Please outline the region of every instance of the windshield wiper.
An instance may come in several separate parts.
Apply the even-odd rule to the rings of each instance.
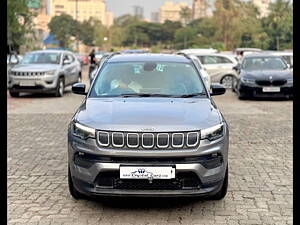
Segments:
[[[207,96],[206,93],[191,93],[193,94],[188,94],[176,96],[176,97],[181,98],[189,98],[199,96]]]
[[[118,96],[121,97],[125,97],[123,98],[132,97],[174,97],[174,95],[159,94],[155,94],[139,93],[135,93],[131,94],[123,94]]]

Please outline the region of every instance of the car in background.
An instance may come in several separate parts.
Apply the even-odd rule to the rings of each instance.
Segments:
[[[178,52],[178,53],[193,54],[211,53],[217,53],[218,51],[218,50],[211,48],[195,48],[191,49],[183,49]]]
[[[241,64],[235,67],[239,74],[239,78],[233,87],[238,95],[239,99],[243,99],[251,97],[280,97],[293,98],[293,73],[289,69],[289,67],[284,59],[280,56],[273,55],[267,54],[254,54],[245,56]]]
[[[192,59],[195,65],[199,71],[201,75],[203,78],[205,84],[208,90],[210,90],[211,84],[211,80],[209,75],[204,67],[198,57],[192,54],[186,54],[187,55]],[[177,53],[179,54],[183,54],[185,53]]]
[[[149,51],[140,49],[129,49],[121,51],[121,53],[132,54],[147,53],[149,53]]]
[[[224,54],[216,53],[201,53],[196,54],[191,54],[194,55],[198,58],[208,74],[212,83],[220,83],[224,85],[224,87],[230,89],[237,78],[238,74],[232,68],[238,64],[238,62],[235,55]]]
[[[96,51],[95,54],[96,61],[100,61],[100,60],[103,56],[104,55],[107,53],[104,51]]]
[[[88,57],[85,55],[78,53],[74,53],[74,54],[78,60],[80,62],[81,66],[86,65],[89,63]]]
[[[237,49],[233,49],[235,50],[233,51],[235,55],[239,55],[243,54],[244,55],[256,53],[262,52],[262,49],[256,48],[235,48]]]
[[[58,98],[63,96],[65,87],[81,81],[81,68],[80,63],[72,52],[64,50],[40,50],[38,51],[34,51],[26,54],[19,64],[10,69],[9,74],[9,92],[12,97],[18,97],[20,93],[24,92],[31,93],[39,93],[43,92],[50,93],[54,93]]]

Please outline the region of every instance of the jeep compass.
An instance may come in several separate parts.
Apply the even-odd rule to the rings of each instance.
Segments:
[[[100,67],[87,93],[84,84],[80,83],[74,84],[72,88],[73,93],[87,95],[70,122],[68,129],[68,173],[69,189],[72,196],[77,199],[86,196],[139,196],[143,197],[200,196],[205,196],[211,199],[221,199],[226,195],[228,183],[228,156],[229,134],[228,125],[211,97],[225,93],[225,88],[220,84],[211,84],[211,94],[207,89],[202,76],[190,57],[186,55],[158,54],[118,54],[110,55]]]

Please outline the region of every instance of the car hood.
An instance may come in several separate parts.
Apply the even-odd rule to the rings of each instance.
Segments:
[[[168,98],[104,98],[89,98],[83,102],[74,118],[80,123],[96,129],[106,130],[127,131],[133,131],[137,132],[146,131],[155,132],[178,131],[189,131],[202,129],[210,127],[220,123],[221,119],[219,112],[211,103],[209,99],[192,98],[188,99]]]
[[[259,71],[243,71],[241,75],[242,76],[249,78],[252,78],[258,80],[269,80],[271,76],[273,80],[282,79],[287,79],[291,77],[292,76],[292,72],[288,70],[262,70],[264,71],[257,70]]]
[[[44,72],[52,70],[55,70],[61,67],[60,66],[59,64],[19,64],[15,66],[14,66],[12,70],[12,71],[17,72]]]

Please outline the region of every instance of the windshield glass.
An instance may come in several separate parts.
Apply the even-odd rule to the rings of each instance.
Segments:
[[[116,63],[110,63],[106,64],[97,77],[91,88],[90,97],[98,97],[128,95],[128,94],[132,96],[142,94],[161,96],[176,96],[196,94],[207,96],[204,86],[195,68],[191,64],[174,62],[161,62],[157,63],[151,62],[120,62]]]
[[[60,64],[61,53],[51,52],[41,52],[37,53],[29,53],[25,55],[21,62],[21,64]]]
[[[247,58],[243,61],[242,68],[242,69],[247,70],[283,70],[287,68],[287,66],[281,57],[250,57],[252,58]]]

